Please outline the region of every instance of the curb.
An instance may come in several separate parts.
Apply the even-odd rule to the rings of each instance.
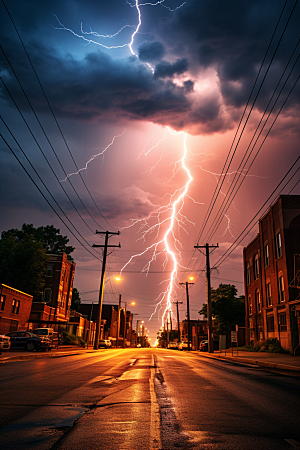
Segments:
[[[237,357],[218,355],[210,355],[197,352],[197,354],[198,354],[205,357],[215,359],[221,359],[225,361],[227,360],[249,364],[256,365],[261,367],[290,371],[295,372],[300,374],[300,367],[287,365],[274,362],[268,362],[240,357],[241,358]]]
[[[75,350],[71,352],[63,352],[35,354],[24,355],[10,356],[2,358],[0,358],[0,363],[3,363],[13,361],[31,360],[35,359],[52,358],[57,358],[71,356],[79,355],[83,353],[83,352],[87,353],[91,353],[99,351],[97,350],[86,350],[82,349],[84,350]]]

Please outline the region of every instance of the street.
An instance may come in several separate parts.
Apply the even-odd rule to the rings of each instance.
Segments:
[[[300,378],[268,372],[254,366],[233,362],[206,358],[198,354],[160,349],[142,349],[110,349],[66,357],[7,362],[0,365],[1,389],[1,448],[8,450],[28,449],[32,450],[105,449],[210,449],[214,450],[247,449],[277,450],[300,448],[299,406],[300,402]]]

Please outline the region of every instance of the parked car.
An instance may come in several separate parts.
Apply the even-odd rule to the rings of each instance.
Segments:
[[[177,349],[178,348],[177,343],[178,342],[171,342],[168,344],[168,348],[171,349]]]
[[[141,348],[141,344],[139,342],[136,347],[139,348]]]
[[[46,341],[44,344],[42,344],[42,339],[34,334],[30,332],[24,331],[16,331],[14,332],[10,332],[5,335],[10,337],[11,347],[13,349],[25,349],[29,351],[40,350],[42,347],[42,345],[48,345]]]
[[[9,350],[11,346],[10,337],[4,335],[0,335],[0,356],[4,350],[5,351]]]
[[[109,340],[99,340],[99,343],[98,348],[111,348],[112,346],[111,341]]]
[[[180,343],[178,347],[179,350],[188,350],[188,341],[184,341]],[[191,347],[191,342],[190,344],[190,349]]]
[[[47,349],[50,350],[58,346],[58,333],[53,330],[55,329],[51,328],[38,328],[33,330],[34,334],[41,338],[44,343],[44,344],[48,343],[48,345]],[[42,345],[43,349],[46,345],[45,344],[44,347]],[[47,339],[49,340],[47,342],[46,338]]]
[[[205,352],[203,351],[208,351],[208,340],[202,340],[199,345],[199,350]]]

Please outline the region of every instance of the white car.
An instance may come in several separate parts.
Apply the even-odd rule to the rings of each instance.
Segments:
[[[188,350],[188,341],[184,341],[180,343],[178,347],[179,350]],[[191,348],[191,343],[190,345],[190,350]]]
[[[111,348],[112,346],[111,342],[110,340],[106,340],[102,339],[103,340],[99,340],[99,343],[98,348]]]
[[[0,336],[0,354],[4,351],[6,351],[10,349],[11,345],[10,338],[9,336],[1,335]]]
[[[176,342],[171,342],[168,344],[168,348],[171,349],[177,349],[178,347]]]

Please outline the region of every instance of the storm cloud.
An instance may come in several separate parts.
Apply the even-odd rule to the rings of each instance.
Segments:
[[[115,56],[104,49],[100,49],[91,43],[81,56],[59,50],[55,39],[46,42],[34,32],[35,14],[41,15],[41,11],[32,13],[32,20],[27,12],[25,23],[19,15],[19,22],[29,54],[56,113],[62,116],[86,121],[107,120],[147,120],[157,124],[168,125],[178,130],[184,129],[194,134],[209,134],[230,129],[235,125],[237,108],[243,108],[247,101],[282,8],[281,2],[268,0],[245,2],[216,0],[212,2],[191,0],[172,14],[160,21],[152,32],[153,40],[145,40],[137,45],[138,58],[134,56]],[[299,9],[297,5],[277,51],[267,79],[256,102],[256,108],[263,111],[281,75],[298,39]],[[41,97],[31,70],[21,47],[12,33],[7,33],[7,23],[1,33],[6,33],[4,49],[13,67],[17,67],[19,75],[35,107],[42,111],[46,106]],[[19,89],[7,63],[3,59],[1,66],[4,81],[11,94],[17,97]],[[292,5],[287,4],[265,64],[269,62],[292,9]],[[294,115],[299,106],[299,88],[297,85],[284,110]],[[283,92],[286,96],[295,81],[296,76],[293,72]],[[2,95],[9,106],[11,104],[2,86]],[[61,37],[62,30],[54,30],[52,36]],[[28,108],[25,98],[18,98],[22,106]],[[154,64],[154,74],[146,63]],[[297,51],[290,64],[290,68],[297,56]],[[260,78],[267,72],[265,67]],[[298,60],[295,71],[300,65]]]

